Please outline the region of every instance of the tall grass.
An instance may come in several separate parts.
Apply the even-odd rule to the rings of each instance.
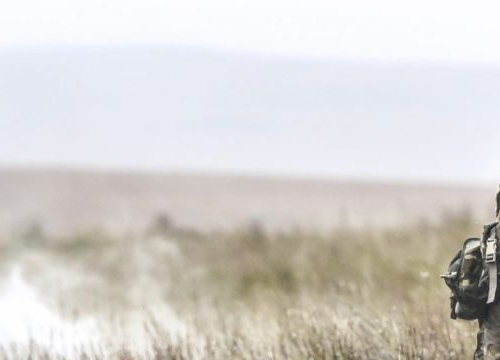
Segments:
[[[28,281],[33,284],[49,306],[71,320],[91,316],[99,325],[99,335],[70,352],[58,353],[38,343],[4,345],[0,357],[10,358],[211,359],[463,359],[471,356],[474,346],[475,323],[449,320],[448,293],[439,276],[464,239],[480,233],[482,227],[465,212],[444,214],[440,220],[432,222],[421,220],[389,228],[335,228],[328,232],[299,229],[270,232],[258,224],[227,231],[204,233],[177,227],[170,223],[151,227],[143,232],[118,237],[99,231],[84,231],[65,237],[50,237],[39,230],[29,232],[28,241],[20,235],[8,237],[1,246],[0,261],[4,270],[12,264],[23,264]],[[132,337],[121,328],[138,328]],[[161,310],[165,303],[173,313],[167,316]],[[63,271],[65,281],[55,281]]]

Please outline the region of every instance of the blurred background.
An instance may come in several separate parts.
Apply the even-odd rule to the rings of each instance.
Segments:
[[[474,338],[471,328],[446,321],[447,291],[437,278],[466,236],[480,234],[482,224],[493,221],[494,195],[500,179],[496,146],[500,132],[500,62],[498,4],[492,0],[475,4],[465,1],[307,1],[155,1],[10,0],[0,3],[0,270],[0,340],[4,357],[43,356],[122,358],[159,356],[183,358],[317,358],[463,358]],[[348,339],[369,334],[374,343],[362,345]],[[463,334],[460,345],[450,341],[450,333]],[[428,323],[436,324],[437,332],[428,332]]]

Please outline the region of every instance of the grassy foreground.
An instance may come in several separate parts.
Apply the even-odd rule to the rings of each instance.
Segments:
[[[326,233],[300,229],[278,232],[268,232],[257,224],[230,231],[203,233],[174,226],[165,218],[159,218],[144,233],[115,236],[98,231],[81,232],[68,237],[51,237],[35,226],[4,239],[0,253],[1,268],[5,271],[14,264],[22,265],[27,281],[34,286],[47,305],[69,323],[91,318],[94,324],[83,338],[72,344],[72,337],[54,335],[53,343],[38,343],[35,338],[29,343],[3,343],[0,358],[25,359],[366,359],[463,359],[471,357],[474,347],[475,323],[449,320],[448,293],[439,276],[466,237],[480,234],[481,226],[464,213],[444,214],[438,222],[417,221],[388,229],[358,228],[337,228]]]

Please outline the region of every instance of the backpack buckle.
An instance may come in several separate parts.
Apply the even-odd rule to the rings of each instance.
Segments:
[[[496,262],[496,250],[497,246],[496,242],[496,238],[492,237],[489,237],[486,242],[485,261],[487,263],[492,263]]]
[[[456,278],[457,274],[457,271],[453,272],[449,272],[443,273],[440,275],[441,278],[446,279],[452,279]]]

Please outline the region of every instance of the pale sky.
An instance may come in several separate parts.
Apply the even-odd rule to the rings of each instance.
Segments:
[[[498,153],[494,148],[500,131],[500,20],[500,1],[381,0],[311,1],[254,0],[208,1],[112,0],[1,0],[0,5],[0,166],[61,166],[233,172],[242,173],[475,182],[496,181],[499,174]]]
[[[312,0],[304,1],[282,0],[248,0],[212,1],[184,0],[180,1],[152,0],[1,0],[0,5],[0,46],[64,45],[157,44],[197,46],[287,55],[392,61],[435,62],[500,62],[500,20],[500,5],[499,1],[427,0],[412,1],[392,0]]]

